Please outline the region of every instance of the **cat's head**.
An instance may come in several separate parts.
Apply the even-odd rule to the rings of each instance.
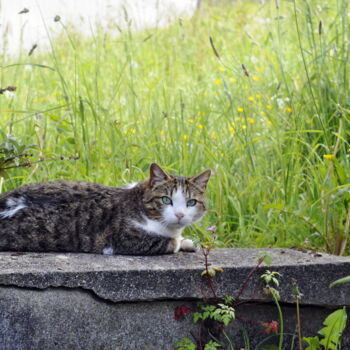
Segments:
[[[190,177],[186,177],[166,174],[157,164],[153,163],[150,168],[150,176],[146,181],[146,187],[144,197],[144,204],[147,215],[150,219],[156,220],[162,223],[163,225],[172,229],[180,229],[197,221],[204,215],[206,208],[206,204],[204,196],[206,186],[211,174],[211,170],[207,170],[197,175]]]

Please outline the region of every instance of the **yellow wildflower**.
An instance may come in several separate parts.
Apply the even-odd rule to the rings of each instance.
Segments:
[[[272,125],[272,122],[268,120],[269,121],[264,122],[268,125]]]
[[[292,108],[290,107],[286,107],[285,110],[290,113],[291,111],[292,113]]]
[[[235,122],[231,122],[231,125],[234,126],[236,125]]]
[[[237,122],[241,121],[241,118],[240,117],[236,117],[235,119]]]
[[[221,157],[224,157],[225,154],[222,152],[220,154]]]
[[[323,155],[323,158],[326,160],[331,160],[335,158],[336,157],[332,154],[327,154]]]
[[[199,129],[203,129],[203,125],[202,124],[198,124],[197,126]]]
[[[271,105],[266,105],[266,108],[270,110],[273,108]]]
[[[237,107],[237,111],[241,113],[242,112],[245,110],[241,107]]]
[[[230,127],[229,130],[230,133],[234,133],[235,131],[236,130],[232,127]]]
[[[242,125],[242,129],[245,130],[247,128],[246,125]]]
[[[124,134],[126,135],[130,135],[136,132],[136,129],[135,128],[132,128],[124,130]]]
[[[189,123],[193,123],[195,121],[192,119],[187,119],[188,124]]]
[[[247,120],[250,124],[254,124],[254,122],[255,122],[253,118],[247,118]]]
[[[215,80],[213,83],[216,85],[221,85],[222,83],[222,81],[220,80]]]
[[[249,101],[253,102],[254,101],[254,97],[253,96],[249,96],[248,99]]]
[[[255,94],[256,99],[260,99],[261,97],[261,95],[259,94]]]
[[[254,81],[258,81],[261,79],[257,76],[253,76],[252,78]]]
[[[229,77],[229,81],[232,83],[235,83],[236,81],[236,79],[231,77],[230,79]]]
[[[219,65],[218,70],[223,72],[224,71],[226,70],[224,66],[220,66]]]
[[[189,137],[188,135],[183,135],[183,140],[186,141],[190,138]]]

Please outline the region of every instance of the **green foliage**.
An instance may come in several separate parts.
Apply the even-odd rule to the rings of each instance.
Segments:
[[[0,129],[0,136],[1,140],[0,147],[0,175],[4,175],[5,171],[16,167],[27,166],[31,164],[25,159],[32,155],[25,153],[32,150],[36,146],[24,144],[19,138],[12,135],[7,135]]]
[[[196,345],[187,337],[185,337],[181,339],[174,344],[174,349],[177,350],[196,350]],[[215,350],[222,346],[221,345],[211,340],[204,346],[204,350]]]
[[[276,345],[264,345],[262,350],[280,350],[280,348]]]
[[[220,267],[215,267],[211,266],[206,270],[202,271],[201,276],[209,275],[211,277],[215,277],[216,273],[217,272],[221,272],[224,270]]]
[[[341,343],[340,344],[342,334],[346,326],[347,316],[345,308],[334,311],[328,316],[323,323],[324,327],[321,329],[319,331],[320,336],[304,338],[302,339],[307,343],[308,347],[304,350],[336,350],[340,349]]]
[[[280,273],[279,273],[275,271],[266,270],[266,272],[260,276],[264,280],[265,284],[269,286],[271,284],[275,285],[277,287],[279,286],[279,282],[277,276],[281,276]]]
[[[193,321],[197,323],[200,319],[201,320],[211,319],[222,323],[226,326],[233,320],[235,319],[235,311],[233,307],[220,303],[216,305],[210,305],[200,304],[200,306],[201,312],[197,312],[193,313]]]
[[[174,344],[174,349],[177,350],[196,350],[196,345],[187,337],[185,337],[181,339]]]
[[[234,300],[234,297],[230,296],[224,296],[223,301],[224,299],[224,304],[229,305],[231,305]]]
[[[348,276],[343,278],[342,278],[335,281],[331,283],[329,287],[331,288],[332,287],[338,284],[349,283],[350,281],[350,276]]]
[[[318,337],[319,336],[314,336],[316,337],[304,337],[303,340],[308,346],[304,349],[307,350],[318,350],[322,349],[321,346],[320,341]]]
[[[267,253],[262,251],[263,252],[259,252],[258,255],[259,259],[261,259],[267,266],[271,266],[272,260],[272,256]]]
[[[204,350],[215,350],[220,347],[221,347],[221,345],[213,341],[210,341],[205,345]]]

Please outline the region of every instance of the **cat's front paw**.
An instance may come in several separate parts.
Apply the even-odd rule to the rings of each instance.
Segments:
[[[197,249],[192,240],[188,239],[182,239],[180,245],[180,249],[181,251],[192,252],[196,252],[197,250]]]

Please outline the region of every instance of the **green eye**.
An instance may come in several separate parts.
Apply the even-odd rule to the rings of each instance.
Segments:
[[[172,200],[167,196],[164,196],[161,198],[163,203],[167,205],[171,205],[172,204]]]
[[[190,207],[195,206],[197,202],[197,200],[193,199],[191,199],[187,201],[187,206]]]

